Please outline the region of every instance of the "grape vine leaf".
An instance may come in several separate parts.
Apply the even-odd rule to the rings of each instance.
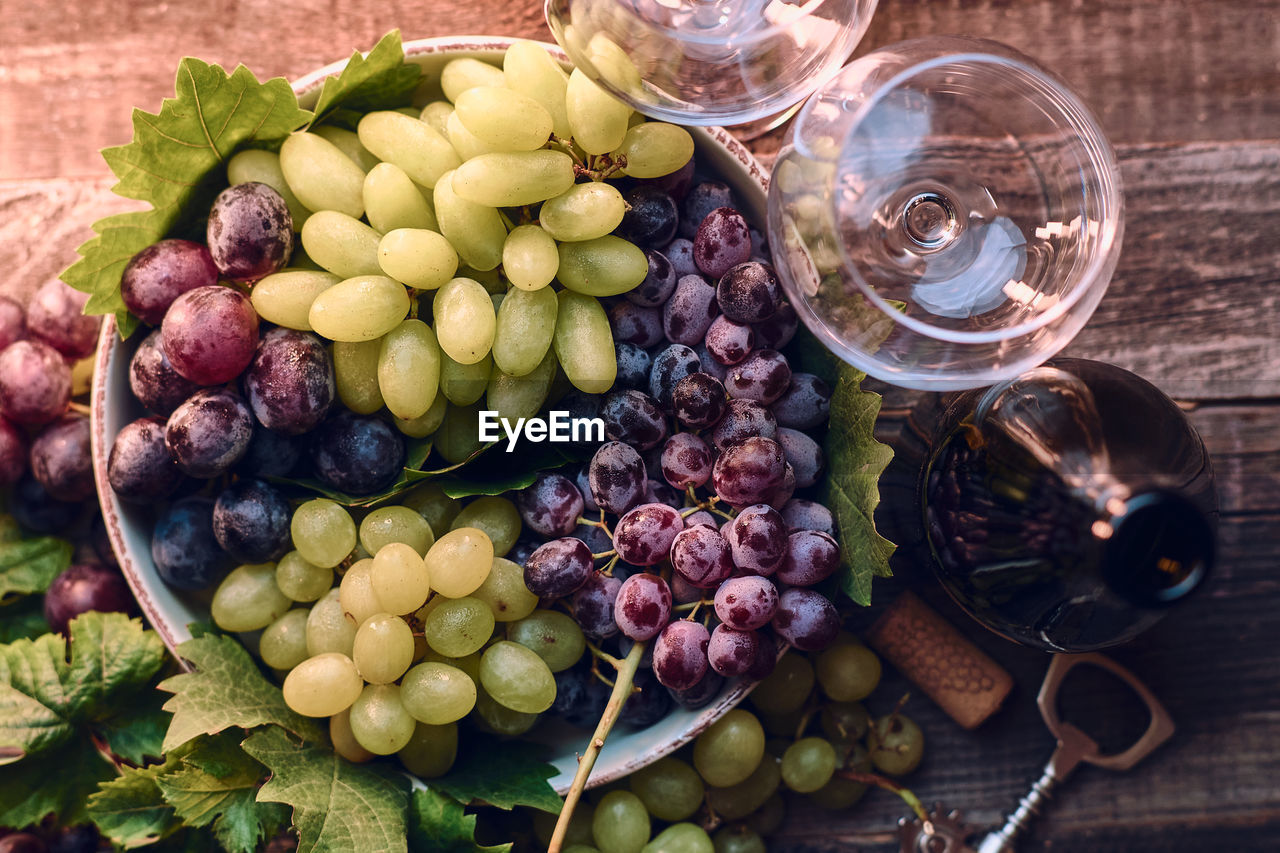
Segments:
[[[21,827],[38,823],[48,814],[57,814],[62,825],[73,825],[87,821],[85,809],[86,801],[100,783],[115,778],[116,772],[112,764],[96,750],[89,736],[85,733],[70,739],[60,746],[18,762],[0,767],[0,827]]]
[[[51,631],[43,615],[43,600],[41,596],[32,595],[21,598],[10,604],[0,605],[0,643],[9,643],[19,639],[33,639]]]
[[[45,591],[58,574],[70,565],[73,549],[72,543],[53,537],[39,537],[0,542],[0,601],[13,597]]]
[[[163,756],[163,740],[172,715],[161,708],[165,698],[158,690],[144,690],[126,700],[114,704],[112,714],[95,725],[95,730],[106,743],[112,753],[138,765],[144,764],[148,758],[157,760]]]
[[[279,727],[271,726],[252,733],[242,746],[247,753],[267,766],[273,775],[257,794],[258,801],[283,803],[293,807],[293,823],[298,833],[298,852],[346,850],[403,853],[407,852],[406,817],[408,805],[408,782],[405,776],[373,766],[352,764],[329,749],[295,742]]]
[[[493,846],[479,846],[474,839],[476,818],[474,814],[466,814],[462,805],[451,798],[429,789],[418,789],[413,792],[410,800],[408,818],[408,846],[411,853],[504,853],[511,850],[512,844]]]
[[[422,73],[420,66],[406,62],[399,29],[387,33],[367,55],[355,51],[339,75],[325,77],[310,126],[330,122],[353,128],[360,114],[374,110],[388,109],[406,105],[417,87]]]
[[[166,752],[202,734],[215,734],[233,726],[247,729],[272,722],[309,741],[323,740],[322,730],[315,722],[294,712],[285,704],[280,687],[266,680],[238,639],[224,635],[206,634],[184,642],[177,649],[180,656],[192,664],[196,671],[172,676],[159,684],[159,689],[174,694],[162,707],[173,714],[163,745]]]
[[[126,849],[150,844],[180,828],[181,823],[172,806],[166,802],[157,781],[161,776],[174,770],[180,763],[183,750],[176,750],[167,756],[163,764],[137,768],[122,768],[119,776],[100,784],[96,792],[88,798],[86,809],[88,816],[106,838]]]
[[[120,277],[129,259],[140,250],[199,218],[226,182],[223,167],[227,158],[244,146],[276,148],[289,133],[307,124],[313,114],[300,108],[288,82],[279,77],[261,83],[245,66],[238,66],[229,76],[223,68],[188,57],[178,65],[174,97],[165,99],[155,115],[136,108],[133,113],[134,140],[127,144],[102,150],[103,158],[119,180],[113,189],[120,196],[149,203],[150,209],[119,214],[98,221],[92,226],[97,235],[76,249],[81,258],[61,274],[68,285],[91,294],[84,312],[91,314],[115,313],[125,338],[138,324],[121,299]]]
[[[154,632],[145,631],[140,620],[122,614],[89,612],[73,619],[69,627],[70,641],[57,634],[46,634],[34,640],[19,640],[0,647],[0,765],[55,747],[73,737],[80,723],[108,715],[117,700],[147,684],[165,660],[164,646]]]
[[[555,768],[541,759],[541,749],[534,744],[517,741],[499,741],[493,738],[480,736],[472,740],[459,750],[458,759],[449,773],[432,781],[432,787],[448,794],[464,804],[477,800],[505,810],[518,806],[527,806],[551,813],[558,813],[564,803],[547,781],[556,774]]]

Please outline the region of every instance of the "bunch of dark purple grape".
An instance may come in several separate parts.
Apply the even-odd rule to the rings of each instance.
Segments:
[[[628,195],[631,239],[648,248],[649,275],[641,285],[612,304],[610,312],[618,358],[618,382],[607,395],[566,400],[577,415],[599,415],[608,440],[575,478],[548,472],[518,496],[525,524],[549,541],[523,551],[526,586],[544,599],[563,598],[588,636],[602,640],[619,634],[632,641],[652,641],[652,670],[658,681],[688,706],[711,700],[724,677],[762,678],[773,670],[780,641],[810,652],[834,642],[840,625],[836,608],[812,587],[830,576],[841,563],[831,511],[801,496],[819,481],[824,463],[821,447],[810,432],[824,427],[831,392],[819,378],[794,371],[781,351],[797,331],[797,314],[780,297],[778,281],[759,237],[732,205],[728,187],[710,181],[690,188],[679,207],[680,183],[672,180],[666,188],[643,184]]]

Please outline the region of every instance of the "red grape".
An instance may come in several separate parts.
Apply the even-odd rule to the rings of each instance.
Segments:
[[[159,574],[166,583],[176,588],[194,590],[207,588],[219,579],[230,562],[228,555],[219,546],[212,528],[213,501],[209,498],[193,496],[175,502],[161,513],[152,531],[151,554]]]
[[[218,385],[234,379],[250,364],[258,341],[258,317],[248,298],[232,288],[214,285],[190,290],[175,299],[165,316],[161,327],[163,348],[175,370],[184,377],[200,385]]]
[[[672,344],[654,356],[649,385],[650,394],[664,410],[670,411],[672,407],[672,396],[676,383],[684,377],[701,370],[700,359],[694,350],[682,344]]]
[[[349,411],[343,411],[320,424],[311,435],[309,451],[313,470],[318,479],[334,488],[355,495],[368,495],[388,486],[403,469],[405,445],[403,436],[387,422],[375,416],[362,416]]]
[[[543,544],[528,557],[524,564],[524,581],[527,588],[540,598],[553,599],[572,594],[582,587],[593,574],[593,563],[592,552],[582,540],[571,537],[562,537]]]
[[[772,439],[756,436],[724,449],[713,466],[712,482],[718,496],[735,508],[763,502],[774,490],[783,485],[786,472],[786,462],[780,446]]]
[[[148,409],[162,415],[170,415],[175,408],[199,389],[199,385],[181,376],[175,369],[164,352],[161,331],[157,328],[143,340],[130,361],[130,387],[136,398]]]
[[[25,311],[21,303],[7,296],[0,295],[0,352],[16,341],[26,338],[26,330]]]
[[[620,301],[609,310],[608,315],[611,329],[615,342],[625,342],[634,344],[642,348],[649,348],[663,340],[663,314],[658,308],[643,307],[628,301]]]
[[[835,524],[832,512],[826,507],[818,503],[808,500],[796,498],[787,502],[780,511],[788,526],[789,532],[795,532],[799,530],[814,530],[835,537]]]
[[[751,437],[776,438],[777,424],[773,413],[762,405],[752,400],[730,400],[727,404],[724,415],[712,430],[711,439],[713,446],[718,450],[722,451]]]
[[[668,435],[666,421],[656,400],[641,391],[628,389],[610,392],[605,398],[599,414],[604,423],[605,435],[611,440],[624,442],[642,451],[655,447]]]
[[[721,314],[713,320],[706,333],[704,340],[707,350],[717,363],[728,366],[737,364],[744,360],[755,345],[755,333],[752,326],[738,323]]]
[[[614,617],[614,608],[618,592],[622,583],[620,579],[593,572],[578,590],[573,593],[573,612],[576,620],[586,635],[598,640],[614,635],[619,630]]]
[[[335,396],[335,378],[332,360],[326,345],[315,334],[284,328],[273,328],[261,336],[252,360],[244,376],[244,387],[251,409],[261,424],[271,430],[288,435],[297,435],[312,430],[327,414]]]
[[[660,576],[646,573],[639,573],[627,578],[620,587],[615,604],[615,618],[623,634],[635,641],[645,641],[657,635],[670,620],[672,601],[670,588]]]
[[[838,635],[840,624],[836,609],[824,596],[812,590],[795,588],[781,594],[772,622],[773,629],[785,640],[793,646],[804,651],[818,651],[830,645]]]
[[[87,316],[82,312],[89,298],[89,294],[78,291],[59,280],[51,280],[39,288],[33,296],[27,312],[27,329],[30,334],[48,344],[70,359],[80,359],[92,354],[96,346],[101,320],[100,316]]]
[[[624,196],[627,209],[617,231],[620,236],[642,247],[664,246],[674,238],[678,225],[678,211],[674,200],[660,186],[649,183],[642,183],[627,191]]]
[[[780,426],[798,429],[810,429],[825,423],[828,419],[831,390],[822,380],[812,374],[802,373],[794,373],[787,391],[769,408]]]
[[[683,520],[678,510],[663,503],[646,503],[632,509],[620,518],[614,530],[614,546],[622,560],[637,566],[650,566],[659,564],[668,558],[674,538],[684,529]]]
[[[734,563],[740,569],[751,574],[766,577],[772,575],[778,568],[785,557],[788,545],[788,532],[786,524],[779,512],[767,505],[760,504],[744,508],[724,529],[724,536],[730,547]]]
[[[732,192],[727,185],[714,181],[705,181],[693,186],[683,200],[681,207],[681,218],[678,231],[681,236],[693,240],[700,224],[713,210],[723,207],[732,207],[734,203]]]
[[[698,225],[693,241],[694,245],[693,255],[696,264],[703,273],[716,280],[725,275],[731,268],[749,261],[751,254],[751,239],[746,221],[738,211],[728,207],[720,207],[709,212]]]
[[[280,269],[288,260],[293,248],[293,223],[286,203],[279,193],[268,185],[256,182],[246,182],[229,187],[221,192],[215,200],[209,214],[206,236],[210,254],[218,268],[227,279],[241,282],[254,281]]]
[[[149,246],[132,257],[126,266],[121,279],[121,295],[127,308],[147,324],[159,325],[172,302],[184,292],[200,287],[216,285],[218,281],[218,269],[208,249],[203,245],[184,239],[166,239]]]
[[[671,549],[671,560],[675,572],[693,586],[702,589],[713,589],[732,575],[733,567],[729,546],[719,531],[706,525],[695,525],[682,531],[676,536]]]
[[[618,366],[617,378],[614,387],[621,389],[629,388],[636,389],[646,388],[652,365],[652,359],[647,351],[634,343],[620,341],[615,344],[615,356]]]
[[[676,383],[672,396],[672,406],[675,416],[679,422],[689,429],[700,430],[713,426],[722,418],[726,410],[727,402],[725,386],[716,378],[706,373],[698,372],[684,377]]]
[[[718,313],[716,302],[716,290],[699,275],[688,275],[679,279],[672,295],[662,308],[662,329],[670,342],[691,346],[703,341],[712,322]]]
[[[717,589],[714,600],[716,614],[726,626],[743,631],[758,629],[768,624],[774,615],[778,602],[778,592],[773,582],[763,577],[748,576],[727,580]]]
[[[723,624],[717,626],[711,635],[707,650],[707,654],[711,668],[718,673],[727,677],[735,677],[748,673],[756,663],[761,654],[762,638],[758,632],[738,630]]]
[[[737,322],[751,324],[761,323],[774,315],[778,309],[779,299],[779,282],[775,271],[770,265],[754,261],[747,261],[738,264],[722,274],[717,286],[717,299],[724,315]]]
[[[776,439],[781,446],[788,463],[794,469],[797,488],[806,488],[817,483],[824,465],[824,456],[821,447],[815,440],[805,433],[788,428],[779,428]]]
[[[588,478],[591,495],[596,506],[608,512],[621,515],[644,500],[647,479],[644,463],[636,449],[620,442],[614,441],[602,445],[594,455],[589,466]]]
[[[43,429],[31,445],[30,462],[32,473],[54,499],[69,502],[83,501],[93,495],[95,490],[90,445],[90,421],[85,415],[69,413]]]
[[[677,704],[686,709],[695,710],[706,706],[717,696],[723,688],[725,679],[709,667],[701,679],[693,686],[684,690],[669,690],[670,695]]]
[[[247,449],[253,430],[252,416],[244,402],[237,394],[222,388],[211,388],[198,391],[174,411],[167,421],[165,436],[166,446],[182,471],[195,477],[210,478],[225,472],[243,456]]]
[[[687,690],[696,685],[704,676],[708,666],[707,652],[710,636],[706,628],[701,623],[687,620],[677,620],[664,627],[655,641],[653,649],[653,671],[661,685],[676,690]]]
[[[50,346],[40,341],[22,340],[10,345],[0,353],[0,413],[17,424],[40,425],[51,422],[64,412],[70,399],[71,386],[70,369],[60,354]]]
[[[0,415],[0,487],[12,486],[20,479],[27,469],[28,449],[25,437],[21,430],[4,417]]]
[[[120,430],[113,443],[108,459],[107,471],[109,483],[120,498],[127,501],[147,503],[162,499],[173,493],[182,482],[184,476],[165,444],[165,420],[158,417],[146,417],[132,422]]]
[[[537,475],[535,482],[517,494],[517,505],[525,524],[544,537],[566,537],[574,530],[584,509],[584,500],[576,485],[562,474],[545,472]]]
[[[769,406],[788,390],[792,373],[786,358],[775,350],[756,350],[743,361],[729,370],[724,384],[729,396],[738,399],[750,399]]]
[[[788,344],[794,338],[799,326],[799,318],[794,308],[785,301],[780,303],[776,312],[770,317],[752,326],[755,336],[757,345],[761,347],[780,350]]]
[[[129,588],[123,577],[117,572],[102,566],[85,564],[70,566],[55,578],[45,595],[44,606],[45,619],[53,631],[65,634],[71,620],[87,611],[136,613],[136,605]]]
[[[811,586],[824,580],[836,571],[840,562],[840,550],[834,539],[825,533],[807,530],[790,533],[786,556],[777,573],[778,581],[794,586]]]
[[[277,559],[285,554],[291,547],[290,523],[292,512],[288,502],[277,488],[259,479],[241,479],[227,487],[219,494],[214,506],[212,524],[215,537],[221,547],[240,563],[261,563]]]
[[[645,254],[647,259],[648,269],[645,279],[636,287],[624,294],[627,300],[639,306],[654,308],[661,306],[670,296],[676,285],[678,276],[672,262],[665,253],[652,249],[646,249]]]
[[[682,432],[671,436],[667,441],[662,451],[661,466],[664,479],[674,487],[682,490],[691,486],[700,487],[710,479],[712,468],[712,457],[710,449],[702,439],[693,433]]]
[[[686,275],[696,275],[701,273],[693,259],[693,244],[691,240],[684,237],[679,237],[674,240],[663,250],[673,270],[675,277],[672,282],[673,287],[676,280]]]

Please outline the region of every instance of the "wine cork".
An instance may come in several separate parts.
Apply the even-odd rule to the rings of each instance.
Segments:
[[[967,639],[953,626],[910,591],[901,594],[880,617],[865,637],[868,644],[892,664],[965,729],[974,729],[991,716],[1000,706],[1011,690],[1013,682],[1009,673]]]

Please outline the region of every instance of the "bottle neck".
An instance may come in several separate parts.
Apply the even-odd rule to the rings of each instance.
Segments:
[[[1195,504],[1176,492],[1155,489],[1135,493],[1122,501],[1108,502],[1108,512],[1094,525],[1093,534],[1104,540],[1102,571],[1106,582],[1120,595],[1139,607],[1162,608],[1181,600],[1199,586],[1212,568],[1215,555],[1215,534],[1209,519]]]

